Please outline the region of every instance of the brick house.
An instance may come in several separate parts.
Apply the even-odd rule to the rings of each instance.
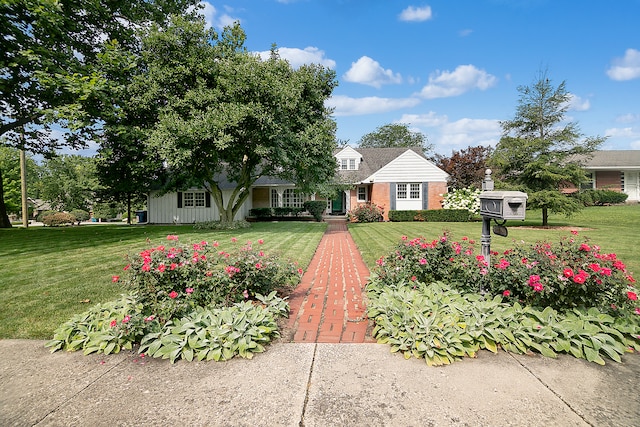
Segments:
[[[327,199],[327,214],[343,214],[360,204],[370,202],[381,206],[384,211],[384,220],[388,220],[388,212],[392,210],[441,209],[442,194],[447,192],[447,174],[426,158],[420,149],[410,148],[353,148],[348,146],[337,150],[334,154],[337,162],[338,173],[344,183],[352,184],[352,188]],[[203,189],[194,187],[183,191],[161,195],[157,192],[151,192],[147,197],[148,219],[149,223],[190,223],[210,221],[219,219],[219,213],[209,194]],[[258,179],[249,190],[251,194],[234,219],[244,219],[252,208],[275,207],[302,207],[305,200],[326,200],[315,195],[307,195],[297,192],[294,184],[276,178],[263,176]],[[226,201],[235,185],[223,180],[219,183]]]

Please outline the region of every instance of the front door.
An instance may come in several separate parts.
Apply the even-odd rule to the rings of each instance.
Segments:
[[[343,202],[342,198],[339,194],[336,198],[332,199],[332,213],[342,213],[343,211]]]
[[[624,172],[624,186],[625,186],[624,190],[627,195],[628,193],[628,201],[640,201],[640,172]]]

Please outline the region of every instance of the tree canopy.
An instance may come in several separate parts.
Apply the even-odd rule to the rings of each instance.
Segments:
[[[0,144],[23,149],[30,152],[49,154],[63,146],[80,147],[95,136],[93,125],[101,121],[105,112],[110,112],[113,106],[109,101],[109,85],[97,65],[108,46],[116,45],[124,50],[139,51],[138,29],[147,27],[151,22],[164,22],[170,13],[184,13],[197,4],[197,0],[115,0],[111,1],[67,0],[0,0],[0,134]],[[0,168],[0,227],[10,227],[2,194],[2,172]],[[62,138],[51,127],[55,124],[66,131]]]
[[[401,123],[385,124],[379,127],[374,131],[363,136],[360,140],[358,144],[360,148],[410,147],[421,147],[424,153],[431,151],[433,146],[427,143],[427,138],[425,134],[410,129],[408,124]]]
[[[472,187],[477,189],[481,189],[488,160],[492,152],[492,148],[484,146],[475,146],[460,150],[452,150],[452,154],[449,157],[437,154],[433,158],[435,164],[440,168],[449,174],[448,185],[453,188],[460,189]]]
[[[184,189],[191,185],[201,186],[209,191],[219,210],[223,222],[231,221],[249,195],[249,188],[261,176],[274,176],[294,182],[301,191],[312,192],[321,183],[329,181],[335,173],[333,150],[336,146],[334,122],[324,104],[336,85],[335,72],[318,65],[304,65],[296,69],[279,57],[275,47],[269,59],[263,60],[244,49],[245,33],[237,23],[218,34],[213,30],[205,30],[204,23],[174,17],[170,25],[161,31],[154,27],[145,39],[142,54],[148,71],[139,76],[132,91],[140,108],[151,109],[161,106],[158,111],[158,123],[150,133],[150,144],[170,169],[169,189]],[[223,200],[222,187],[226,181],[235,185],[229,200]]]
[[[587,156],[599,147],[605,138],[600,137],[583,137],[576,122],[565,122],[565,114],[569,107],[570,95],[564,82],[555,87],[543,71],[532,85],[519,87],[520,97],[514,119],[502,122],[503,134],[490,161],[499,178],[512,185],[518,186],[529,194],[528,206],[542,209],[543,225],[548,225],[548,212],[570,214],[580,209],[580,204],[562,193],[561,188],[571,185],[578,187],[585,179],[585,172],[578,160],[577,155]]]

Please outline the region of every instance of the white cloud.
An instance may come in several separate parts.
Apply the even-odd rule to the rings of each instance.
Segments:
[[[236,21],[240,21],[240,18],[235,18],[231,16],[226,13],[219,14],[215,7],[207,1],[202,1],[198,4],[204,8],[199,9],[199,13],[204,16],[207,27],[211,27],[221,31],[225,26],[230,26]]]
[[[400,13],[399,18],[402,21],[416,22],[420,22],[428,20],[432,18],[432,11],[430,6],[419,7],[409,6]]]
[[[590,109],[590,101],[587,99],[585,100],[578,96],[574,94],[570,93],[569,95],[568,108],[569,110],[578,111],[585,111]]]
[[[466,37],[472,34],[473,32],[473,30],[471,29],[462,29],[464,30],[459,31],[459,36],[462,37]]]
[[[445,125],[448,121],[448,117],[445,115],[437,115],[435,112],[431,111],[426,114],[404,114],[398,122],[419,126],[428,127],[439,127]]]
[[[621,138],[636,138],[640,137],[640,130],[632,127],[626,127],[622,128],[611,128],[606,130],[604,134],[608,137]]]
[[[615,121],[619,123],[631,123],[640,122],[640,114],[634,114],[628,113],[630,114],[626,114],[616,117]]]
[[[305,64],[313,64],[311,63],[320,64],[331,69],[335,68],[336,64],[334,60],[325,57],[325,52],[315,47],[307,47],[303,49],[295,48],[279,47],[277,49],[280,57],[287,60],[291,65],[292,67],[297,68]],[[260,51],[262,52],[257,52],[264,61],[269,58],[272,52],[268,51]]]
[[[392,70],[388,69],[385,70],[378,62],[367,56],[363,56],[356,62],[352,63],[351,67],[343,76],[346,81],[355,83],[359,83],[379,88],[384,84],[397,84],[402,83],[402,76],[398,73],[394,74]]]
[[[437,71],[430,76],[428,84],[424,86],[418,96],[428,99],[458,96],[473,89],[485,90],[495,85],[497,81],[497,78],[483,70],[481,70],[472,65],[460,65],[453,72],[447,71]]]
[[[342,95],[334,96],[327,100],[326,106],[335,109],[334,116],[346,116],[363,115],[381,113],[392,111],[404,108],[412,108],[419,104],[420,100],[416,98],[399,98],[401,99],[373,97],[355,98]]]
[[[640,51],[631,48],[626,50],[623,58],[614,58],[612,66],[607,71],[607,75],[612,79],[618,81],[632,80],[633,79],[640,78]]]

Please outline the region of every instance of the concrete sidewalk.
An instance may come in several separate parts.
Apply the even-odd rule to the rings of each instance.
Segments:
[[[505,353],[480,352],[477,359],[467,358],[446,367],[429,368],[423,360],[409,359],[389,352],[389,347],[377,344],[320,344],[277,343],[252,360],[236,359],[226,362],[178,362],[172,366],[168,361],[143,358],[131,353],[106,356],[59,352],[51,355],[42,341],[0,340],[0,426],[124,426],[143,425],[168,426],[543,426],[638,426],[640,422],[640,355],[625,355],[622,365],[610,361],[605,367],[568,357],[550,359],[539,356],[516,356]]]

